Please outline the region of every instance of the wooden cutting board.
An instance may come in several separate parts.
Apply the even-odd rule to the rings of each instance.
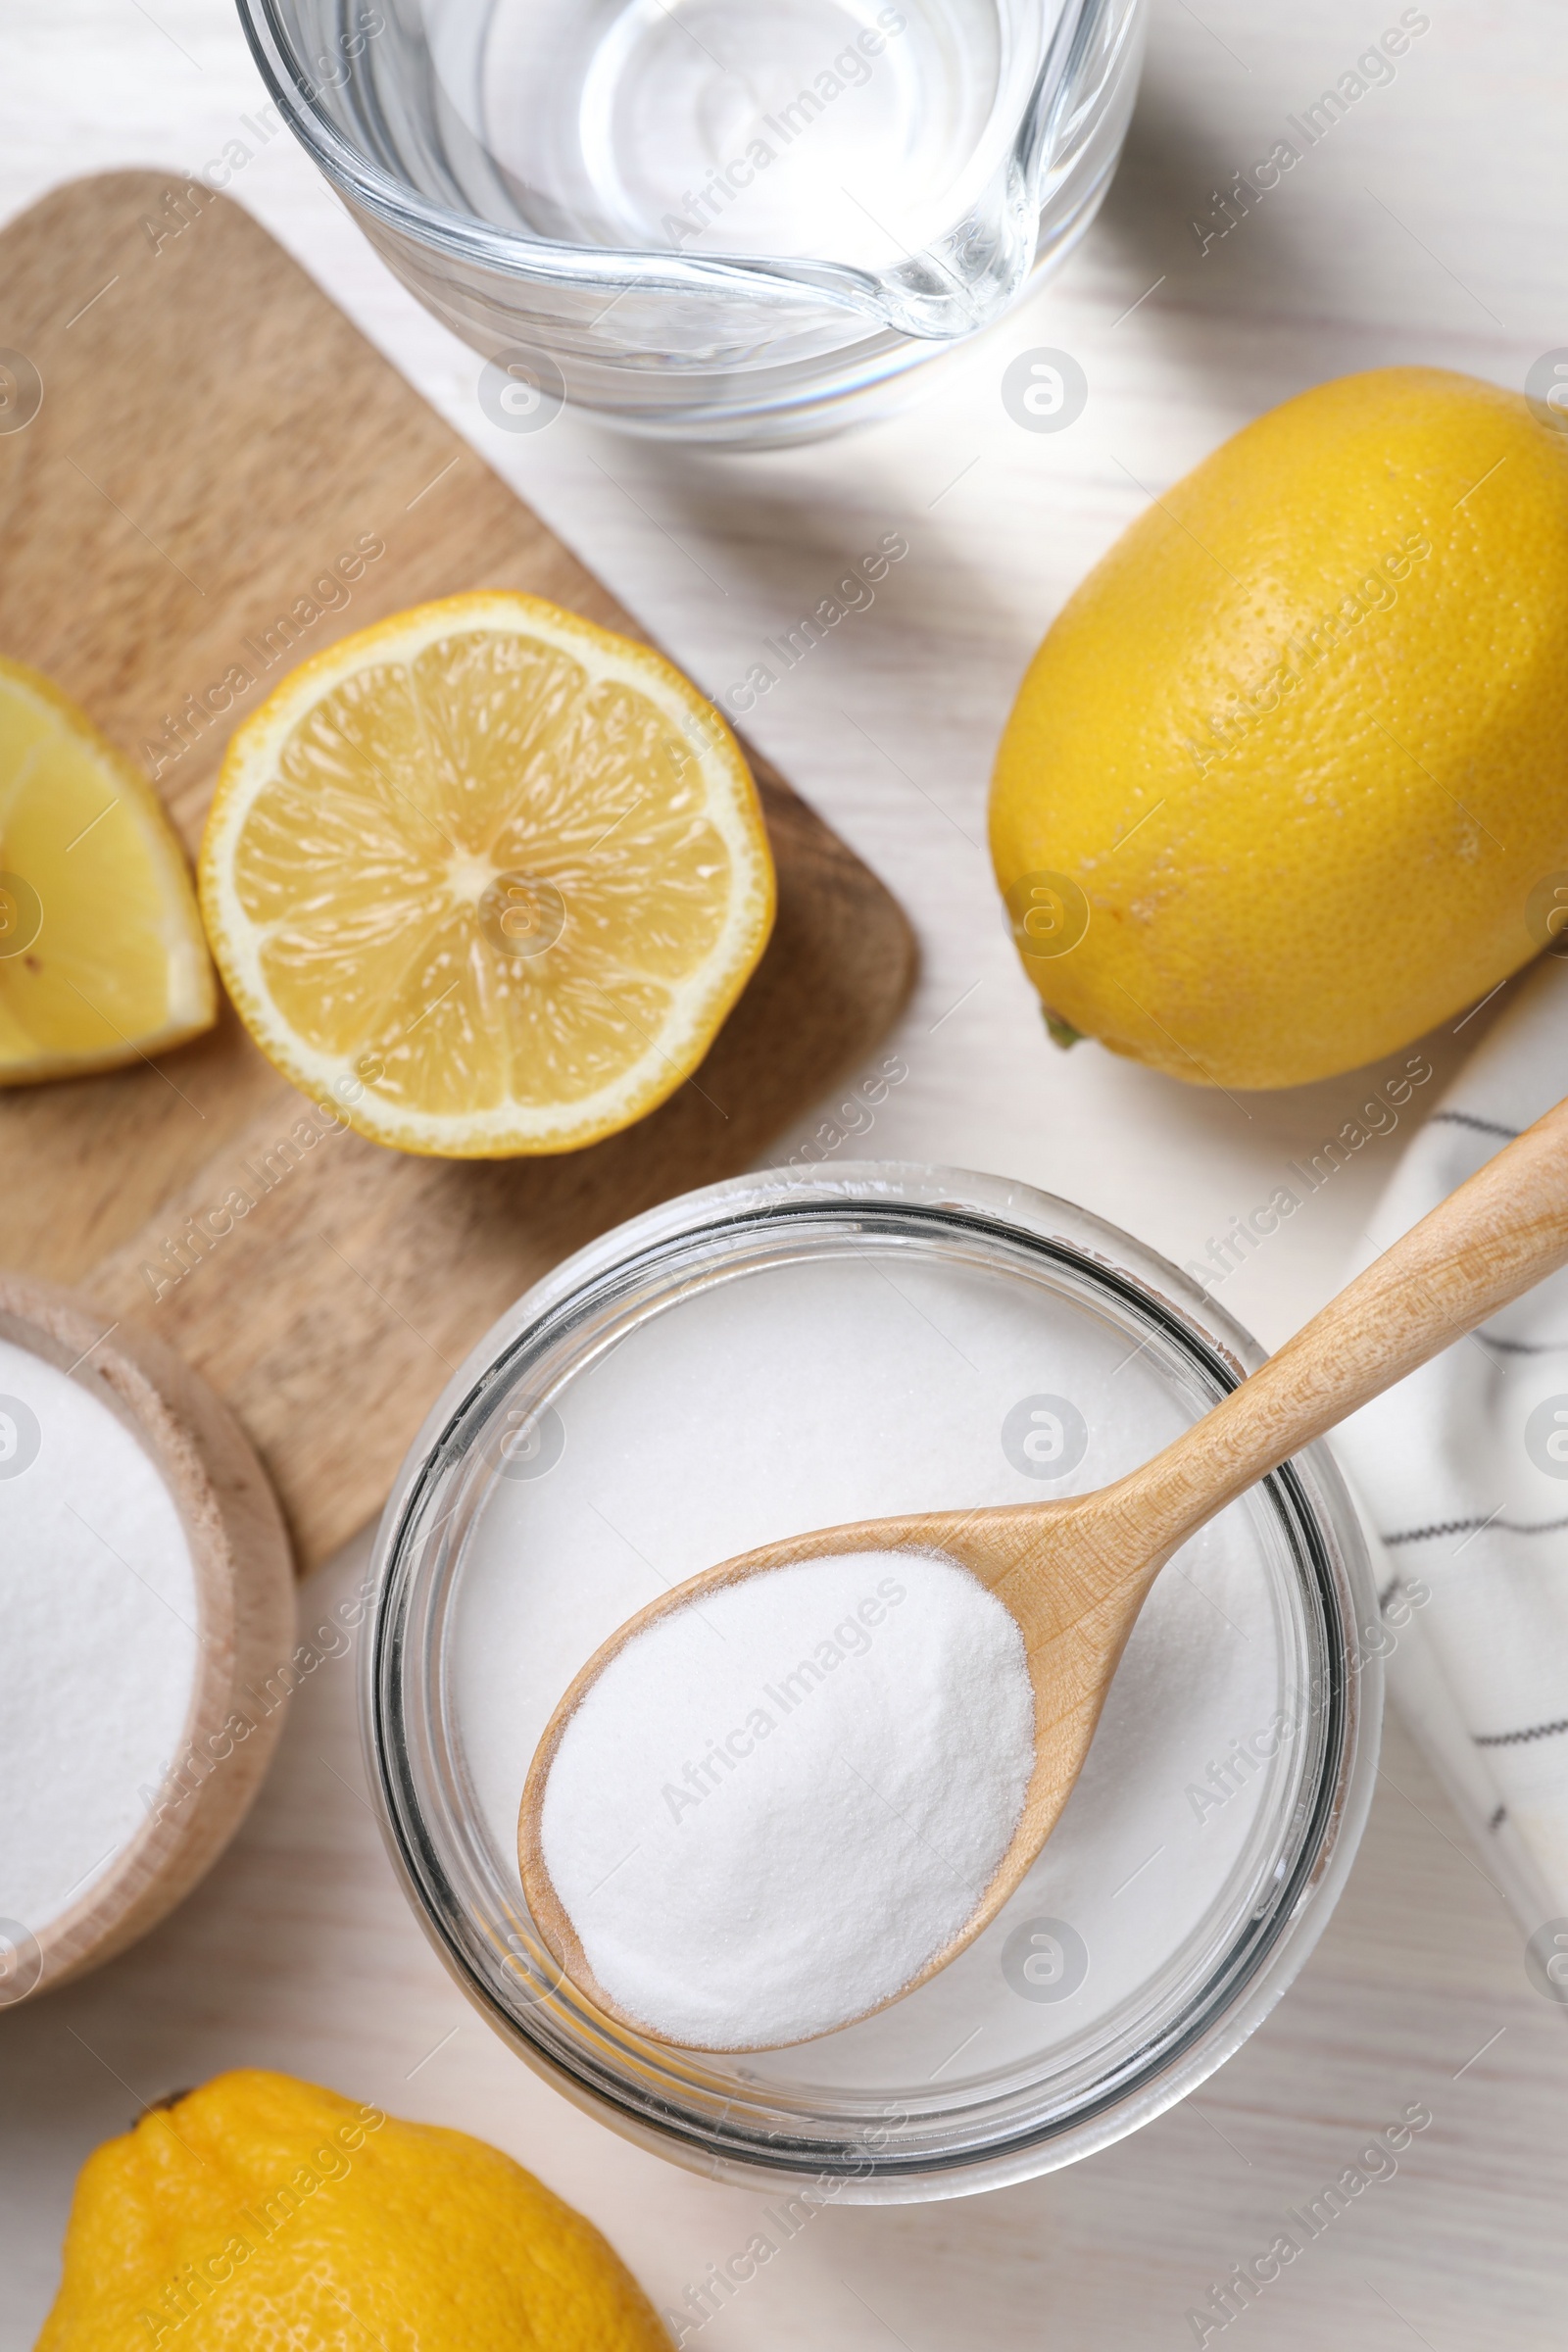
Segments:
[[[338,637],[411,604],[484,585],[534,590],[633,636],[643,634],[608,592],[413,391],[270,238],[231,201],[140,171],[93,177],[57,190],[0,235],[0,652],[49,672],[156,781],[193,849],[228,732],[295,662]],[[217,1031],[153,1066],[0,1095],[0,1258],[83,1290],[114,1319],[141,1320],[202,1371],[235,1408],[276,1482],[304,1568],[320,1561],[376,1510],[422,1414],[468,1348],[529,1282],[601,1230],[676,1193],[736,1173],[875,1045],[906,1000],[914,946],[897,903],[763,760],[753,753],[780,878],[777,928],[762,962],[694,1080],[629,1133],[565,1157],[483,1163],[406,1158],[344,1132],[307,1139],[307,1102],[263,1059],[227,1007]],[[238,1187],[258,1204],[173,1281],[172,1246]],[[312,593],[315,581],[356,552],[365,559],[343,604]]]

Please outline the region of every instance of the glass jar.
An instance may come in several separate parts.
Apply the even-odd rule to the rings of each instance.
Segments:
[[[526,433],[549,423],[565,398],[645,434],[746,444],[796,441],[884,410],[910,369],[1002,317],[1035,274],[1058,264],[1095,215],[1117,161],[1137,87],[1145,0],[239,0],[241,20],[277,108],[394,272],[451,329],[487,357],[479,398],[496,424]]]
[[[1177,1554],[1157,1580],[1123,1659],[1085,1771],[1043,1856],[999,1919],[942,1975],[873,2018],[802,2045],[727,2056],[674,2050],[605,2019],[562,1977],[527,1917],[514,1854],[517,1805],[533,1746],[567,1682],[615,1626],[673,1582],[773,1536],[879,1513],[1080,1492],[1119,1475],[1197,1418],[1262,1359],[1256,1345],[1170,1265],[1088,1213],[1015,1183],[941,1169],[868,1163],[828,1170],[772,1169],[689,1195],[616,1229],[562,1265],[506,1315],[450,1384],[407,1460],[379,1530],[377,1597],[363,1697],[368,1764],[391,1852],[427,1933],[470,1999],[518,2052],[566,2094],[633,2140],[706,2174],[868,2203],[932,2198],[1018,2180],[1079,2158],[1151,2120],[1202,2082],[1253,2030],[1303,1963],[1341,1890],[1371,1800],[1382,1691],[1375,1595],[1359,1524],[1329,1456],[1314,1446],[1238,1501]]]

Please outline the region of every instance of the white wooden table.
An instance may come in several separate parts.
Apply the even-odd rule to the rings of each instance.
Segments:
[[[1067,270],[906,419],[824,447],[743,461],[636,445],[567,416],[534,439],[494,432],[475,401],[477,363],[401,293],[285,134],[261,147],[231,185],[414,380],[585,557],[709,690],[720,691],[884,528],[910,543],[876,597],[759,705],[754,735],[900,895],[921,932],[924,978],[897,1043],[909,1066],[864,1148],[1006,1172],[1085,1201],[1182,1260],[1340,1123],[1360,1089],[1341,1082],[1245,1103],[1177,1087],[1087,1047],[1052,1050],[1003,931],[981,844],[990,755],[1026,656],[1074,582],[1141,505],[1249,416],[1318,378],[1397,360],[1450,365],[1517,386],[1531,359],[1568,341],[1561,257],[1568,183],[1568,24],[1555,0],[1430,0],[1430,28],[1253,216],[1203,254],[1192,219],[1401,12],[1321,0],[1290,21],[1262,0],[1155,0],[1151,65],[1124,169],[1104,215]],[[1568,2035],[1525,1977],[1516,1930],[1397,1724],[1364,1848],[1336,1920],[1283,2008],[1198,2098],[1095,2161],[1009,2192],[896,2212],[829,2209],[703,2332],[714,2352],[775,2348],[1140,2352],[1195,2341],[1186,2312],[1411,2099],[1431,2106],[1434,2125],[1236,2325],[1253,2352],[1427,2345],[1430,2352],[1556,2352],[1568,2296]],[[749,2237],[758,2197],[707,2184],[626,2146],[534,2079],[486,2030],[438,1967],[395,1886],[362,1788],[351,1667],[338,1662],[306,1684],[272,1777],[235,1848],[171,1923],[97,1978],[0,2022],[0,2352],[29,2346],[55,2286],[57,2249],[77,2164],[146,2100],[239,2063],[278,2067],[498,2141],[596,2218],[663,2305]],[[63,176],[132,162],[193,169],[220,152],[262,94],[227,0],[8,0],[0,25],[0,213],[8,217]],[[1225,1302],[1274,1344],[1332,1291],[1397,1149],[1380,1141],[1236,1276]],[[1040,343],[1074,352],[1092,387],[1083,418],[1058,436],[1021,431],[998,397],[1006,361]],[[1445,1036],[1430,1049],[1445,1073],[1462,1049]]]

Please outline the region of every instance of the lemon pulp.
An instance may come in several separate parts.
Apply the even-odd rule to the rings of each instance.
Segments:
[[[162,1052],[212,1025],[218,995],[180,848],[151,785],[47,678],[0,659],[0,1086],[107,1068]]]
[[[667,1096],[696,1066],[765,944],[773,913],[773,869],[751,776],[728,729],[692,686],[657,655],[534,598],[494,592],[417,609],[342,642],[294,674],[233,739],[200,861],[203,907],[223,977],[263,1049],[303,1088],[331,1093],[362,1131],[406,1149],[474,1156],[572,1149],[625,1125]]]

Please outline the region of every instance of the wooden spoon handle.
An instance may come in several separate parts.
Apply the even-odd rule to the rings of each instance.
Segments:
[[[1142,1527],[1160,1532],[1160,1559],[1248,1487],[1568,1261],[1568,1105],[1566,1100],[1507,1146],[1359,1275],[1228,1398],[1123,1484]]]

